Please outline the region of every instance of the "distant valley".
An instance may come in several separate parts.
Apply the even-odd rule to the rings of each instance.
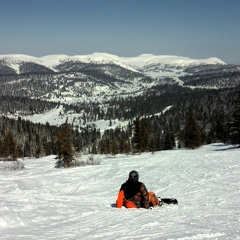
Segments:
[[[145,130],[146,138],[145,151],[159,150],[174,147],[173,141],[183,144],[184,131],[190,108],[194,110],[195,117],[201,129],[203,143],[208,143],[228,140],[228,125],[236,98],[235,88],[240,82],[240,65],[229,65],[217,58],[201,59],[191,59],[186,57],[170,56],[156,56],[149,54],[144,54],[137,57],[126,58],[104,53],[95,53],[90,55],[78,56],[52,55],[39,58],[23,55],[0,55],[0,121],[2,125],[0,137],[4,137],[5,129],[14,129],[14,135],[20,139],[21,151],[28,151],[22,155],[34,155],[40,151],[42,155],[56,152],[55,146],[57,127],[64,123],[69,123],[74,131],[74,141],[79,150],[91,152],[106,152],[111,144],[119,144],[119,152],[125,152],[122,148],[132,136],[133,126],[136,119],[140,119]],[[166,140],[172,138],[171,145],[166,147]],[[34,148],[39,145],[38,151]],[[31,126],[30,122],[36,124]]]

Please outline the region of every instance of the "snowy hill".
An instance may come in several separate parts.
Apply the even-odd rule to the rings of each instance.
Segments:
[[[173,68],[180,67],[186,67],[191,65],[195,66],[199,65],[216,64],[226,64],[218,58],[200,59],[192,59],[185,57],[174,56],[168,55],[161,55],[143,54],[139,56],[135,57],[120,57],[115,55],[104,53],[92,53],[94,54],[70,56],[66,55],[52,55],[44,56],[40,58],[33,57],[31,56],[18,54],[0,55],[0,61],[1,61],[11,68],[13,68],[18,73],[20,73],[20,68],[21,64],[26,63],[33,63],[47,67],[56,72],[59,72],[57,66],[63,63],[69,62],[92,63],[103,64],[107,64],[111,63],[133,71],[138,71],[134,68],[140,69],[138,70],[145,69],[146,72],[146,66],[160,66]]]
[[[18,74],[33,73],[39,72],[40,73],[59,73],[80,71],[88,66],[96,66],[102,65],[109,66],[114,66],[121,70],[118,71],[126,71],[134,73],[143,74],[146,76],[154,78],[161,77],[175,77],[182,76],[184,71],[187,67],[213,65],[226,65],[224,62],[217,58],[199,59],[192,59],[185,57],[166,55],[143,54],[136,57],[120,57],[115,55],[104,53],[92,53],[94,54],[69,56],[67,55],[50,55],[39,58],[18,54],[0,55],[0,73],[14,73]],[[106,68],[108,69],[103,69],[105,73],[112,75],[116,75],[116,71],[112,72],[112,69]],[[144,76],[138,75],[138,79]],[[124,79],[126,79],[125,75]]]
[[[201,80],[207,78],[207,83],[203,83],[205,88],[212,88],[211,76],[209,81],[209,76],[208,72],[215,69],[213,79],[216,74],[218,79],[227,66],[224,62],[217,58],[201,59],[192,59],[185,57],[162,55],[143,54],[136,57],[121,57],[105,53],[95,53],[87,55],[78,55],[74,56],[60,55],[51,55],[38,58],[25,55],[14,54],[10,55],[0,55],[0,75],[1,87],[0,94],[4,96],[22,96],[30,98],[59,102],[83,101],[95,98],[108,98],[113,96],[140,95],[147,91],[155,91],[156,88],[165,84],[177,85],[177,86],[185,84],[184,76],[195,76],[197,72],[196,68],[206,69],[205,75],[201,74]],[[239,69],[235,67],[231,67],[235,70],[232,70],[230,76],[225,76],[218,85],[214,84],[214,87],[232,87],[236,85],[236,81],[238,81]],[[197,86],[195,81],[191,86],[185,85],[188,87]],[[230,82],[229,78],[234,78]],[[227,72],[230,71],[228,66]]]
[[[97,239],[101,240],[126,239],[149,239],[153,240],[166,239],[179,239],[183,240],[202,239],[240,239],[239,227],[240,223],[240,197],[239,186],[240,164],[239,160],[240,150],[230,145],[215,144],[204,146],[196,150],[178,150],[157,152],[153,154],[145,153],[135,156],[118,155],[114,158],[108,158],[101,156],[101,165],[66,169],[57,169],[53,167],[55,162],[54,155],[39,159],[24,159],[25,169],[20,171],[0,171],[1,177],[0,199],[1,205],[0,230],[2,239],[8,240],[17,239],[31,240],[40,239],[79,239],[88,240]],[[129,172],[134,169],[139,171],[140,181],[144,182],[149,190],[154,190],[159,197],[176,197],[179,201],[179,206],[167,205],[150,210],[142,209],[115,209],[114,205],[120,185],[126,180]]]

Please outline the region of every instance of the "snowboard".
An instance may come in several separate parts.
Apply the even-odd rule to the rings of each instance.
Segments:
[[[175,198],[162,198],[158,197],[162,204],[160,205],[165,204],[173,204],[177,205],[178,204],[178,200]]]

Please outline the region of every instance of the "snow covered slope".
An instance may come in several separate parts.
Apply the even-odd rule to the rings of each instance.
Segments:
[[[122,96],[129,95],[133,96],[140,95],[148,91],[155,91],[160,88],[165,84],[180,86],[184,85],[186,79],[182,80],[182,77],[195,77],[199,78],[198,69],[207,69],[203,77],[201,75],[202,82],[207,78],[204,88],[211,88],[217,86],[212,86],[215,81],[211,81],[216,75],[220,82],[217,87],[232,87],[238,80],[238,70],[235,70],[233,74],[224,78],[218,78],[226,69],[227,64],[216,58],[202,59],[192,59],[185,57],[162,55],[143,54],[136,57],[120,57],[115,55],[104,53],[95,53],[87,55],[77,55],[73,56],[61,55],[51,55],[38,58],[25,55],[0,55],[0,76],[2,83],[0,93],[5,96],[24,96],[28,98],[38,99],[52,101],[59,101],[68,102],[76,99],[80,100],[98,98],[108,98],[114,96]],[[215,68],[215,72],[209,77],[208,72]],[[196,81],[191,81],[194,86],[196,87]],[[232,75],[234,79],[229,81]],[[199,84],[201,89],[203,84]],[[10,82],[12,86],[9,88]]]
[[[179,69],[179,67],[184,68],[184,67],[211,64],[226,64],[218,58],[200,59],[192,59],[185,57],[174,56],[168,55],[161,55],[143,54],[139,56],[135,57],[120,57],[115,55],[104,53],[92,53],[94,54],[84,55],[69,56],[65,55],[50,55],[39,58],[33,57],[26,55],[16,54],[4,55],[0,55],[0,61],[8,66],[12,68],[18,73],[20,73],[19,69],[22,64],[31,62],[48,68],[57,72],[58,70],[57,66],[63,63],[72,62],[70,63],[82,62],[80,63],[110,64],[114,64],[124,68],[135,72],[142,71],[146,73],[150,70],[150,72],[158,72],[157,70],[165,68]]]
[[[239,190],[240,178],[240,150],[230,145],[215,144],[202,147],[196,150],[177,150],[157,152],[153,154],[147,153],[136,156],[117,155],[114,159],[101,156],[101,165],[66,169],[54,169],[54,156],[37,159],[25,159],[25,169],[20,171],[0,171],[1,178],[0,199],[1,206],[0,227],[1,239],[8,240],[16,239],[20,240],[61,239],[106,240],[146,239],[150,240],[169,239],[189,240],[198,239],[207,239],[232,240],[240,239],[240,194]],[[140,180],[144,182],[149,190],[155,191],[158,196],[167,197],[176,197],[179,201],[179,206],[167,205],[150,210],[142,209],[116,209],[114,205],[120,185],[126,180],[129,172],[134,169],[139,171]]]
[[[147,54],[143,54],[137,57],[122,58],[125,62],[131,65],[142,66],[148,64],[158,63],[162,64],[177,65],[188,66],[186,65],[192,64],[196,65],[203,64],[225,64],[224,62],[217,58],[199,59],[191,59],[187,57],[176,56],[172,55],[159,55]]]

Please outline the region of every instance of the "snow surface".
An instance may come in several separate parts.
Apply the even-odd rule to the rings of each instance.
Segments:
[[[155,63],[175,65],[186,66],[190,64],[225,64],[224,62],[219,59],[214,57],[205,59],[193,59],[186,57],[177,56],[171,55],[159,55],[147,54],[143,54],[136,57],[121,58],[126,62],[132,65],[137,65],[135,66],[141,67],[149,64],[153,64]]]
[[[39,58],[33,56],[18,54],[0,55],[0,59],[12,59],[24,61],[31,61],[44,64],[46,60],[48,67],[52,62],[52,66],[63,61],[69,60],[73,60],[85,62],[103,62],[107,61],[108,62],[127,63],[131,65],[135,65],[139,66],[146,65],[146,63],[153,63],[176,64],[187,65],[192,63],[199,64],[203,63],[208,64],[225,64],[223,61],[215,57],[204,59],[193,59],[186,57],[171,55],[162,55],[144,54],[134,57],[120,57],[116,55],[105,53],[100,53],[96,52],[91,54],[85,55],[76,55],[72,56],[60,54],[51,55],[47,55]]]
[[[102,132],[103,134],[105,130],[110,129],[116,129],[114,128],[119,127],[121,128],[126,126],[129,122],[130,121],[119,121],[118,119],[114,119],[111,121],[112,125],[110,127],[110,121],[108,120],[101,119],[91,122],[87,122],[85,125],[83,122],[83,113],[70,113],[64,114],[63,107],[62,105],[59,106],[42,114],[37,114],[26,116],[21,116],[22,119],[28,120],[34,123],[46,124],[47,123],[54,126],[59,126],[67,121],[70,124],[76,125],[84,128],[88,125],[93,125],[97,128],[95,129],[100,129],[101,134]],[[17,119],[16,118],[19,116],[12,115],[8,115],[8,117]],[[170,107],[167,107],[163,112],[167,111]],[[154,114],[157,115],[161,115],[161,113],[157,113],[159,114]]]
[[[0,202],[1,206],[0,217],[0,239],[17,240],[65,239],[102,240],[119,239],[123,240],[134,239],[177,239],[181,240],[204,239],[240,239],[240,193],[239,189],[240,179],[240,149],[232,146],[218,143],[204,146],[196,150],[178,150],[164,151],[153,153],[144,153],[140,155],[118,155],[114,157],[101,156],[101,165],[64,169],[54,169],[54,156],[50,156],[39,159],[24,159],[25,169],[16,171],[1,171]],[[176,197],[180,205],[166,205],[151,209],[118,209],[114,207],[115,202],[120,186],[127,178],[129,171],[135,169],[140,173],[140,181],[145,183],[149,191],[153,190],[160,197]]]

